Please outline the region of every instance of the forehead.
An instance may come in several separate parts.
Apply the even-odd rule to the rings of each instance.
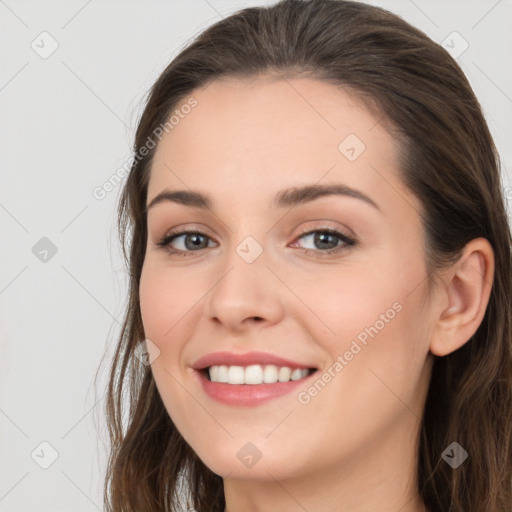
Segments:
[[[394,180],[394,185],[400,187],[396,175],[398,163],[398,142],[353,94],[332,84],[309,78],[280,79],[258,77],[249,79],[230,78],[213,81],[205,87],[196,90],[175,107],[177,111],[193,97],[196,105],[180,116],[179,121],[161,140],[154,155],[148,193],[149,199],[164,188],[188,188],[223,191],[225,194],[244,191],[253,196],[268,194],[269,185],[278,188],[327,180],[338,181],[370,190],[382,186],[383,179]]]

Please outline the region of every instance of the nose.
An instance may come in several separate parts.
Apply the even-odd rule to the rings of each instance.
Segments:
[[[210,319],[230,331],[240,333],[257,325],[263,327],[277,323],[281,320],[283,313],[282,293],[279,281],[267,267],[264,253],[257,259],[251,263],[246,262],[234,250],[228,259],[221,278],[214,284],[210,294],[208,294],[205,310]]]

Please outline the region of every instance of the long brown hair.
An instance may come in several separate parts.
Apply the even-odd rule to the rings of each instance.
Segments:
[[[339,0],[284,0],[272,6],[243,9],[209,27],[175,57],[151,88],[134,140],[135,159],[122,192],[118,212],[120,239],[129,273],[128,305],[110,372],[106,411],[111,447],[106,476],[104,497],[106,510],[115,512],[178,511],[178,494],[186,490],[196,512],[223,512],[225,505],[222,478],[206,467],[178,432],[160,398],[150,368],[134,357],[135,347],[145,339],[139,304],[139,284],[147,239],[145,204],[154,147],[144,154],[140,151],[168,120],[174,109],[192,95],[194,90],[220,77],[248,77],[263,74],[282,78],[305,76],[326,81],[352,91],[393,131],[403,153],[399,171],[404,184],[421,200],[429,285],[436,283],[437,271],[455,261],[467,243],[478,236],[488,239],[495,253],[495,276],[484,320],[468,342],[450,355],[435,358],[421,426],[418,460],[418,492],[430,511],[457,512],[510,512],[512,505],[512,303],[512,239],[504,203],[497,152],[478,101],[460,67],[441,46],[394,14],[363,3]],[[455,470],[441,459],[442,452],[455,440],[469,453],[469,459]]]

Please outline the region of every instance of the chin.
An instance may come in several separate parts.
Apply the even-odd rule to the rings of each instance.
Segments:
[[[241,443],[232,441],[223,445],[222,450],[210,451],[206,453],[196,452],[204,464],[213,472],[225,478],[256,481],[262,482],[286,479],[298,475],[301,470],[297,467],[298,461],[294,454],[288,454],[272,451],[271,455],[267,455],[250,443]],[[291,466],[290,461],[294,461],[294,466]]]

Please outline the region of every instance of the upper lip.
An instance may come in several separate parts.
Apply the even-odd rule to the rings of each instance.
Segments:
[[[252,351],[244,353],[238,353],[226,351],[220,351],[203,356],[194,363],[192,367],[197,370],[202,370],[211,366],[221,365],[232,366],[267,365],[275,365],[281,367],[288,367],[292,369],[301,368],[316,368],[309,364],[290,360],[273,354],[259,351]]]

